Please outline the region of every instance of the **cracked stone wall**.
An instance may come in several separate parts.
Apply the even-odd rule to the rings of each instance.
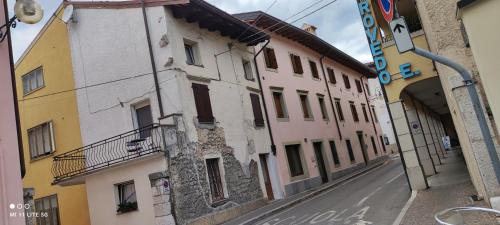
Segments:
[[[463,80],[455,71],[445,66],[436,63],[436,67],[440,75],[441,82],[443,87],[454,123],[473,183],[480,195],[487,197],[500,194],[500,187],[492,181],[494,177],[493,170],[488,158],[487,150],[480,134],[479,126],[466,89],[463,85]],[[416,4],[430,47],[433,52],[447,57],[463,65],[470,70],[477,82],[477,87],[482,98],[483,104],[488,104],[481,83],[471,50],[472,49],[466,47],[461,31],[461,25],[456,16],[456,0],[417,0]],[[495,122],[490,117],[490,126],[495,126]],[[493,134],[497,129],[491,129]]]
[[[183,146],[170,146],[172,150],[170,162],[172,187],[176,219],[178,224],[186,224],[200,217],[244,204],[263,198],[263,195],[259,184],[257,162],[251,161],[249,165],[244,166],[235,157],[233,153],[234,149],[226,145],[223,128],[218,128],[214,127],[213,129],[197,129],[198,139],[198,143],[179,141]],[[224,186],[227,197],[224,201],[214,204],[211,199],[210,192],[210,187],[208,181],[205,160],[205,155],[219,155],[223,164]],[[181,139],[185,140],[184,133],[178,131],[177,136],[177,140]]]

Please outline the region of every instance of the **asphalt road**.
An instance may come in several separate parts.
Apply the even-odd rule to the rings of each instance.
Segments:
[[[411,195],[404,173],[402,165],[399,158],[395,158],[387,164],[375,169],[356,178],[348,181],[326,192],[305,201],[286,210],[264,219],[255,224],[259,225],[304,225],[308,224],[325,225],[392,225]]]

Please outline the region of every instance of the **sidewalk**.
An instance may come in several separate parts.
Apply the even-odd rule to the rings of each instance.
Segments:
[[[313,197],[345,182],[356,177],[381,166],[385,164],[389,161],[390,156],[389,159],[375,164],[371,165],[351,174],[346,175],[335,180],[304,192],[294,195],[284,199],[276,200],[270,202],[266,205],[239,217],[222,224],[224,225],[248,225],[253,224],[258,221],[264,218],[282,211],[293,206]]]
[[[408,210],[402,220],[401,225],[429,225],[438,224],[434,219],[434,214],[440,211],[450,208],[464,206],[488,207],[484,201],[473,201],[469,196],[477,194],[470,180],[465,164],[461,155],[456,151],[448,152],[446,159],[442,159],[443,164],[435,167],[439,174],[427,178],[430,188],[424,191],[419,191],[416,197]],[[493,225],[498,224],[493,214],[470,212],[466,212],[462,214],[467,225]]]

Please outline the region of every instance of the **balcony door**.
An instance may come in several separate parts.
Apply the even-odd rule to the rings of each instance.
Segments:
[[[135,107],[134,107],[136,122],[136,128],[141,129],[142,127],[142,129],[139,134],[140,134],[140,138],[146,138],[151,136],[151,130],[148,128],[144,128],[147,126],[151,125],[153,122],[152,114],[150,105],[148,104],[142,104]]]

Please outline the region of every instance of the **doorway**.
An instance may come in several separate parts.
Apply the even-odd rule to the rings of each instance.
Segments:
[[[358,131],[357,134],[360,146],[363,154],[363,158],[366,166],[367,164],[368,166],[368,162],[367,145],[365,144],[363,132],[362,131]]]
[[[328,176],[326,168],[324,161],[322,152],[323,152],[322,146],[322,142],[314,142],[313,145],[316,157],[318,168],[322,181],[322,183],[327,183],[328,181]]]
[[[269,200],[274,200],[274,196],[272,188],[272,185],[269,173],[267,158],[269,154],[260,154],[259,156],[264,182],[268,199]]]

